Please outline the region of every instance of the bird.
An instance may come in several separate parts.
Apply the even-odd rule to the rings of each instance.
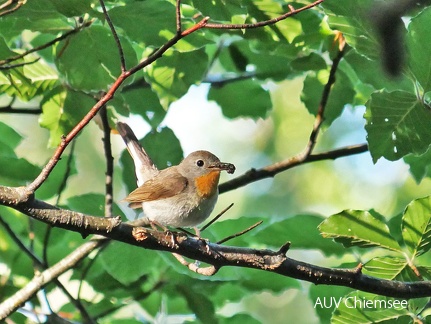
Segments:
[[[218,187],[220,174],[223,170],[232,175],[235,171],[235,166],[230,163],[221,162],[217,156],[205,150],[199,150],[191,153],[177,165],[159,171],[145,150],[140,144],[130,127],[125,123],[117,122],[117,130],[123,139],[134,162],[138,187],[123,200],[127,202],[131,208],[142,208],[144,216],[153,224],[163,227],[193,227],[200,238],[200,233],[197,226],[207,219],[213,210],[218,198]]]

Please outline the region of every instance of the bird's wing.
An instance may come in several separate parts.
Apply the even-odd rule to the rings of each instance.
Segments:
[[[170,172],[170,174],[163,174],[163,170],[162,173],[154,178],[149,180],[129,194],[124,200],[128,202],[131,208],[140,208],[142,202],[147,202],[162,199],[168,198],[179,194],[184,191],[188,184],[187,178],[183,177],[181,174],[177,173]]]

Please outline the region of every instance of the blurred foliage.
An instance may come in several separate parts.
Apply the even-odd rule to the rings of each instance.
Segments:
[[[197,85],[208,101],[220,107],[221,117],[210,121],[211,111],[187,114],[185,107],[177,107],[183,118],[176,124],[197,140],[212,138],[223,139],[223,159],[237,164],[238,173],[284,159],[299,152],[306,144],[334,58],[343,39],[347,44],[346,54],[340,63],[326,108],[323,130],[317,141],[316,150],[325,151],[367,140],[370,155],[315,163],[279,175],[273,180],[265,180],[223,196],[220,204],[233,201],[237,204],[227,220],[219,221],[203,233],[206,238],[216,241],[250,226],[263,218],[265,223],[250,234],[233,239],[228,243],[237,246],[277,249],[288,240],[293,244],[288,256],[324,266],[352,268],[362,261],[364,273],[379,278],[408,281],[431,280],[431,264],[427,258],[431,244],[431,201],[429,197],[431,126],[430,101],[431,7],[414,7],[402,17],[404,25],[397,31],[405,42],[396,48],[404,59],[396,78],[389,77],[382,66],[382,40],[373,11],[377,5],[396,6],[396,1],[351,1],[325,0],[321,5],[264,28],[233,30],[204,28],[182,39],[157,60],[128,79],[108,105],[111,126],[119,119],[139,120],[142,142],[160,169],[178,163],[183,155],[182,138],[165,121],[179,102]],[[266,272],[237,268],[223,268],[213,277],[203,277],[187,270],[166,253],[147,251],[113,241],[107,248],[93,254],[71,273],[66,286],[73,292],[76,282],[82,285],[80,297],[91,315],[101,322],[195,321],[207,323],[250,323],[287,321],[350,323],[381,322],[396,319],[402,323],[427,318],[429,311],[425,299],[410,300],[408,308],[360,311],[343,302],[322,308],[315,303],[325,298],[342,301],[354,298],[373,299],[377,296],[340,287],[317,287]],[[28,1],[16,11],[0,18],[0,60],[5,60],[42,45],[71,30],[78,29],[73,35],[24,57],[0,64],[0,185],[24,186],[37,176],[53,149],[92,107],[102,92],[108,90],[120,73],[119,51],[98,2],[93,0],[79,1],[40,0]],[[46,182],[36,193],[37,198],[74,210],[103,216],[104,160],[100,130],[94,122],[77,137],[77,149],[64,156]],[[131,68],[175,35],[175,1],[163,0],[132,1],[105,1],[122,46],[127,68]],[[276,0],[222,1],[187,0],[182,2],[182,25],[185,30],[208,15],[211,23],[240,24],[268,20],[312,1],[285,2]],[[46,241],[47,227],[5,207],[0,207],[0,217],[20,241],[40,257],[45,253],[50,264],[57,262],[84,241],[79,235],[54,228]],[[13,294],[33,277],[31,260],[22,252],[5,227],[0,225],[0,301]],[[135,183],[129,154],[115,151],[116,164],[114,184],[132,191]],[[80,313],[70,303],[57,301],[55,286],[48,285],[45,291],[55,310],[75,321],[81,321]],[[397,161],[400,169],[409,166],[411,177],[387,172],[388,161]],[[237,125],[250,119],[255,127],[252,135]],[[115,205],[115,213],[132,219],[131,211]],[[43,305],[42,298],[32,298],[31,308],[38,312]],[[11,319],[20,322],[25,316],[16,312]],[[116,199],[125,195],[125,189],[116,189]],[[32,114],[12,114],[14,110],[25,109]],[[377,172],[369,172],[371,161],[377,164]]]

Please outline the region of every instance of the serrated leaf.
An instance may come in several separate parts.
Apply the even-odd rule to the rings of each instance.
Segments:
[[[431,196],[415,200],[408,205],[404,214],[402,221],[402,234],[406,245],[413,257],[418,256],[428,251],[431,246]]]
[[[402,324],[411,322],[411,318],[409,313],[407,300],[397,300],[393,298],[375,295],[373,294],[361,292],[353,292],[344,297],[339,306],[335,311],[331,319],[331,323],[336,324],[352,324],[375,323],[390,321],[395,321]],[[394,305],[395,300],[397,302],[396,307],[391,307],[387,305]],[[364,307],[366,302],[368,306]]]
[[[425,152],[431,143],[431,134],[428,129],[431,129],[431,116],[429,113],[429,109],[420,102],[415,95],[404,91],[396,91],[392,92],[375,92],[367,104],[367,109],[364,116],[367,120],[366,129],[370,152],[375,163],[381,157],[394,161],[410,153],[421,154]]]
[[[392,280],[414,281],[414,277],[412,277],[412,271],[408,266],[408,262],[405,258],[391,257],[376,257],[365,263],[362,270],[363,274],[375,277],[380,278]],[[416,280],[418,279],[416,276]]]
[[[380,219],[379,219],[367,211],[361,211],[347,210],[329,217],[319,225],[319,229],[323,237],[327,238],[331,238],[347,247],[356,246],[364,248],[373,247],[379,247],[400,252],[401,252],[401,248],[394,238],[390,234],[388,226]]]
[[[212,86],[208,94],[208,100],[214,100],[221,108],[224,116],[229,118],[250,117],[255,119],[260,118],[265,118],[268,112],[272,107],[271,98],[269,92],[263,89],[258,82],[251,80],[242,80],[244,81],[230,82],[220,87],[216,87]]]

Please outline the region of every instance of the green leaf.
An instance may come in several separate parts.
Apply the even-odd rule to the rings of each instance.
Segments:
[[[418,15],[412,19],[408,27],[408,32],[406,40],[408,46],[409,54],[408,64],[414,76],[421,86],[424,92],[427,92],[431,90],[431,63],[429,59],[431,52],[431,46],[429,30],[431,29],[431,9],[429,7],[425,9]]]
[[[21,34],[23,30],[27,30],[36,31],[44,33],[56,34],[61,31],[70,30],[73,25],[67,18],[57,11],[51,0],[40,0],[36,1],[31,1],[27,2],[12,14],[3,17],[0,21],[0,29],[2,34],[9,38],[16,36]]]
[[[189,308],[195,313],[196,317],[202,321],[202,323],[218,323],[215,314],[215,310],[213,304],[209,298],[208,298],[207,294],[201,291],[197,291],[190,286],[178,285],[177,288],[180,293],[184,296],[187,301]]]
[[[146,68],[145,73],[146,82],[150,83],[152,88],[158,95],[163,108],[166,110],[172,102],[185,95],[191,85],[200,83],[206,71],[208,62],[208,57],[204,49],[199,49],[195,51],[182,53],[175,51],[170,51],[151,65]]]
[[[389,92],[397,90],[403,90],[412,93],[415,91],[414,84],[411,79],[404,75],[401,76],[395,79],[388,77],[383,71],[381,62],[378,60],[371,60],[361,55],[354,50],[350,50],[344,57],[340,64],[340,69],[347,73],[347,69],[353,72],[354,76],[352,78],[352,74],[348,74],[351,81],[355,86],[358,91],[365,86],[371,87],[369,95],[365,97],[361,100],[364,104],[369,98],[369,96],[374,90],[380,90],[384,89]]]
[[[414,281],[415,277],[412,271],[408,266],[408,261],[404,258],[392,257],[389,256],[385,257],[376,257],[367,262],[363,267],[362,272],[363,274],[375,277],[380,278],[391,280]],[[416,280],[418,279],[416,276]]]
[[[163,128],[149,132],[142,140],[142,145],[145,149],[153,161],[159,169],[163,169],[169,166],[176,165],[180,163],[183,158],[183,152],[179,141],[172,130],[167,127],[163,127]]]
[[[91,1],[73,0],[64,1],[62,0],[50,0],[56,10],[67,17],[75,17],[84,15],[86,13],[92,13],[93,15],[97,15],[97,12],[92,9],[92,5]]]
[[[61,43],[62,53],[56,62],[58,70],[62,73],[73,88],[90,91],[95,90],[105,89],[121,74],[120,60],[116,43],[109,29],[98,25],[93,25]],[[129,67],[134,66],[137,62],[136,54],[128,40],[120,37],[127,66]],[[92,55],[82,55],[83,49]]]
[[[402,232],[405,244],[414,257],[423,254],[429,250],[431,246],[431,196],[415,200],[408,205],[404,214],[402,221]]]
[[[70,131],[88,112],[95,103],[94,99],[80,92],[73,91],[63,92],[61,88],[56,88],[41,104],[43,112],[39,121],[41,126],[48,129],[50,133],[49,147],[54,147],[58,145],[63,135],[67,135]]]
[[[78,196],[73,196],[68,198],[67,203],[67,207],[71,209],[71,210],[75,210],[83,213],[95,216],[99,215],[100,216],[104,216],[104,204],[105,198],[103,194],[98,194],[88,193],[90,194],[85,194]]]
[[[62,155],[62,159],[58,162],[56,166],[52,171],[49,176],[44,182],[40,188],[36,192],[36,196],[38,199],[45,200],[54,196],[60,194],[60,189],[64,182],[66,173],[68,173],[68,177],[75,175],[77,172],[75,164],[75,159],[72,160],[69,166],[68,165],[69,156],[65,155]]]
[[[320,320],[320,323],[330,323],[330,319],[335,309],[338,302],[342,300],[343,296],[344,296],[352,290],[346,287],[338,286],[331,286],[331,289],[325,289],[325,287],[321,285],[311,285],[309,291],[309,296],[312,304]]]
[[[256,229],[257,233],[253,237],[256,243],[263,244],[278,248],[284,243],[281,238],[291,241],[291,249],[319,249],[326,255],[341,255],[345,254],[345,249],[339,245],[329,240],[323,238],[318,231],[318,226],[325,218],[320,216],[312,215],[299,215],[280,221],[265,226],[265,223]]]
[[[22,140],[22,136],[12,128],[6,124],[0,121],[0,143],[7,147],[13,151],[18,145],[21,141]],[[4,155],[4,151],[3,147],[0,151]],[[15,156],[14,152],[12,155]]]
[[[361,211],[347,210],[329,217],[319,225],[319,229],[323,237],[327,238],[331,238],[347,247],[356,246],[364,248],[373,247],[379,247],[400,252],[401,252],[401,248],[394,238],[390,234],[388,227],[381,217],[378,218],[367,211]]]
[[[244,81],[229,82],[221,87],[211,87],[208,94],[208,100],[213,100],[222,108],[223,115],[229,118],[246,117],[250,117],[255,119],[260,118],[265,118],[268,112],[272,107],[271,98],[269,92],[263,89],[258,82],[251,80],[242,80]]]
[[[155,252],[118,242],[112,242],[108,247],[104,249],[100,257],[104,268],[111,276],[124,285],[128,285],[135,283],[143,277],[154,271],[160,262],[160,260]]]
[[[28,182],[34,180],[35,177],[37,177],[41,170],[40,168],[34,165],[25,159],[21,158],[12,157],[7,152],[4,156],[2,151],[0,152],[0,184],[8,186],[20,186],[28,184]]]
[[[170,2],[162,0],[163,1],[143,1],[129,2],[124,6],[117,6],[109,10],[109,14],[115,26],[121,27],[125,31],[128,36],[136,42],[143,42],[147,47],[152,46],[157,47],[162,45],[175,34],[175,8]]]
[[[291,66],[294,70],[301,71],[309,71],[313,70],[316,71],[326,69],[327,66],[325,61],[321,56],[317,54],[312,52],[308,56],[302,57],[300,57],[296,59],[291,62]]]
[[[131,113],[136,114],[141,116],[150,124],[152,128],[157,128],[163,120],[166,115],[166,112],[161,105],[159,99],[155,93],[149,88],[145,88],[131,89],[123,92],[124,99],[127,104],[129,108]]]
[[[43,95],[57,85],[58,80],[58,76],[55,70],[47,64],[40,60],[34,63],[36,56],[27,55],[25,59],[12,62],[11,65],[23,63],[29,63],[21,67],[2,71],[0,71],[0,92],[5,93],[12,97],[17,97],[24,101],[28,101],[36,96]]]
[[[431,161],[431,148],[429,148],[423,155],[417,156],[410,154],[404,157],[404,162],[408,164],[410,167],[409,171],[413,176],[417,183],[420,183],[424,177],[431,177],[431,167],[430,169]]]
[[[364,116],[367,121],[366,128],[370,152],[375,163],[381,157],[394,161],[410,153],[421,154],[425,152],[431,143],[431,134],[429,130],[431,127],[431,117],[427,108],[413,94],[403,91],[396,91],[392,92],[378,92],[373,94],[370,100],[367,104],[367,109]]]
[[[331,320],[331,323],[338,324],[352,324],[375,323],[395,321],[402,324],[407,323],[411,323],[412,318],[410,317],[407,300],[397,299],[356,291],[344,297],[339,306],[335,311]]]
[[[220,0],[209,1],[203,0],[193,0],[193,6],[201,12],[204,17],[207,16],[211,17],[212,21],[226,22],[237,23],[243,23],[245,19],[245,15],[247,12],[243,5],[241,0],[232,0],[228,1]]]
[[[241,323],[254,324],[258,324],[262,322],[258,320],[253,317],[252,316],[251,314],[239,313],[241,314],[236,314],[232,316],[224,318],[219,318],[219,322],[217,323],[224,324],[232,324]]]
[[[276,81],[284,80],[291,72],[290,59],[284,51],[280,53],[274,53],[273,48],[269,49],[258,49],[252,48],[252,44],[248,41],[244,40],[234,42],[220,50],[220,45],[215,49],[213,55],[215,55],[222,67],[228,72],[226,77],[223,78],[229,80],[231,72],[236,72],[238,73],[237,77],[251,75],[260,80],[266,80],[270,78]],[[208,79],[223,82],[223,79],[219,80],[215,77],[220,74],[218,71],[212,73]],[[230,42],[232,40],[226,40],[226,42]],[[249,67],[250,71],[247,70]]]

